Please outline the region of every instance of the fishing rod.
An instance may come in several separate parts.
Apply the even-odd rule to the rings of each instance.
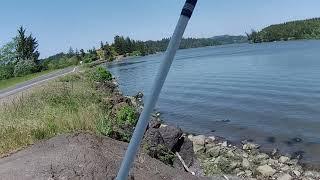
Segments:
[[[133,163],[148,124],[150,118],[156,103],[158,99],[159,95],[168,73],[176,52],[180,45],[180,43],[186,27],[192,14],[198,0],[186,0],[186,1],[181,12],[180,17],[176,26],[173,34],[170,40],[169,44],[165,53],[163,61],[161,63],[160,68],[156,77],[153,84],[149,98],[147,100],[136,126],[123,160],[116,178],[118,180],[127,180],[132,164]]]

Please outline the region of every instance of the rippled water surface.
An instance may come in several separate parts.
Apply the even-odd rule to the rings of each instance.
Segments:
[[[168,123],[175,124],[188,132],[218,135],[233,141],[237,141],[245,139],[251,139],[259,143],[263,144],[263,148],[267,150],[276,147],[285,152],[303,154],[303,160],[320,165],[320,41],[293,41],[291,42],[284,42],[257,44],[242,44],[191,49],[179,50],[173,63],[158,102],[157,108]],[[130,59],[107,66],[117,78],[124,93],[131,96],[139,91],[144,92],[146,99],[163,56],[163,54]]]

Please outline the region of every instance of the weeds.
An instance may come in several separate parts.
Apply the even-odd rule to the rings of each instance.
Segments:
[[[168,165],[173,165],[173,162],[175,158],[175,154],[164,145],[162,144],[158,144],[154,147],[151,147],[151,146],[147,144],[143,144],[143,150],[150,156],[154,158],[158,159],[164,163]]]
[[[91,80],[101,82],[108,81],[112,80],[112,76],[111,73],[104,68],[100,66],[97,67],[88,73],[90,73],[90,76]]]
[[[116,118],[118,123],[120,124],[131,125],[135,125],[137,122],[137,116],[136,111],[133,107],[127,106],[122,107],[118,112],[117,111]]]
[[[133,129],[137,121],[137,111],[132,107],[127,105],[116,111],[115,115],[111,113],[113,106],[110,102],[106,101],[112,94],[106,90],[112,88],[108,86],[100,87],[95,86],[97,81],[101,84],[109,84],[105,81],[111,80],[111,74],[102,67],[93,69],[89,69],[86,73],[68,75],[48,84],[44,87],[38,88],[31,92],[27,95],[19,96],[10,103],[6,103],[0,107],[0,155],[21,147],[31,144],[39,140],[46,139],[62,133],[66,133],[78,131],[88,131],[107,136],[120,140],[128,142],[130,140]],[[96,88],[104,88],[103,90]]]
[[[100,134],[106,135],[110,134],[110,127],[108,130],[109,111],[102,102],[102,98],[107,95],[95,89],[91,81],[88,81],[84,74],[79,75],[69,75],[61,78],[43,87],[34,90],[25,96],[19,96],[10,103],[7,103],[0,107],[0,154],[6,153],[13,150],[27,145],[36,142],[37,140],[46,139],[59,134],[77,131],[87,131],[96,132]],[[101,119],[101,117],[104,117],[103,121],[97,121],[97,119]]]
[[[112,134],[113,130],[110,120],[104,117],[100,118],[99,118],[96,123],[96,128],[97,132],[101,134],[106,136],[110,136]]]

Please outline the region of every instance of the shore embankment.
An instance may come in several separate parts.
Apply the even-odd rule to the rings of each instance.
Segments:
[[[143,108],[143,93],[138,93],[134,96],[126,96],[121,93],[116,81],[109,72],[102,68],[91,68],[83,72],[67,75],[38,90],[33,91],[25,97],[21,98],[0,109],[1,113],[0,122],[3,127],[0,131],[1,138],[0,145],[0,152],[5,159],[0,160],[0,164],[11,162],[13,168],[16,161],[13,161],[15,156],[24,157],[26,153],[37,147],[43,147],[39,149],[40,154],[43,149],[51,149],[46,142],[55,141],[50,138],[57,136],[67,138],[63,134],[79,133],[83,134],[90,133],[97,137],[102,138],[106,136],[115,140],[111,146],[117,141],[129,142],[139,115]],[[161,113],[156,113],[152,116],[142,144],[140,149],[145,154],[160,161],[176,172],[185,172],[189,178],[193,177],[217,179],[279,179],[283,180],[290,179],[320,179],[319,172],[306,169],[299,164],[299,160],[279,154],[277,151],[268,154],[259,150],[259,145],[244,140],[240,146],[234,145],[222,138],[213,136],[197,135],[190,134],[177,127],[168,125],[161,118]],[[95,137],[84,135],[89,142],[78,148],[90,147],[99,149],[99,146],[92,146],[90,139]],[[34,159],[24,159],[29,162],[40,162],[37,156],[33,156]],[[74,168],[79,162],[73,162],[67,169]],[[83,174],[85,169],[76,169],[77,174]],[[59,165],[55,164],[53,169],[62,169]],[[38,167],[51,168],[39,163]],[[115,172],[117,165],[109,167]],[[2,174],[11,171],[7,168]],[[108,157],[114,155],[111,150]],[[19,148],[23,150],[15,152]],[[23,168],[18,171],[23,172]],[[140,166],[143,169],[148,168]]]

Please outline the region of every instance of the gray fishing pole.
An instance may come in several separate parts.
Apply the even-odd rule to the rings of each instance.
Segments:
[[[180,45],[180,43],[186,27],[195,7],[197,0],[186,0],[179,19],[166,51],[164,55],[164,59],[161,63],[160,68],[156,77],[153,84],[149,98],[147,99],[143,110],[140,116],[131,139],[118,173],[116,180],[127,180],[131,167],[133,163],[148,124],[150,118],[156,103],[158,99],[159,95],[168,73],[176,52]]]

